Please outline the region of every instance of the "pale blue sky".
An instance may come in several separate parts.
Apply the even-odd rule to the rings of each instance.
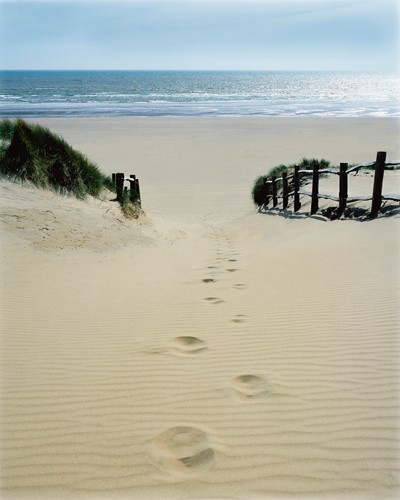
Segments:
[[[399,71],[399,2],[395,0],[140,0],[66,0],[36,1],[0,0],[0,69],[204,69],[295,70],[352,70],[390,72]]]

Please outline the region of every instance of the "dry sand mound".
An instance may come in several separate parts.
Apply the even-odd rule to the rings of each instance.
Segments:
[[[193,205],[187,204],[183,214],[174,213],[180,201],[178,191],[168,206],[166,194],[143,196],[148,218],[140,221],[124,221],[110,201],[80,201],[1,182],[2,234],[1,356],[2,493],[4,498],[88,498],[183,499],[346,498],[371,499],[394,498],[399,495],[399,412],[398,215],[369,222],[343,221],[326,222],[319,218],[291,219],[243,210],[247,203],[226,195],[222,211],[209,193],[210,206],[202,206],[196,195],[199,184],[192,188]],[[212,142],[214,132],[225,138],[217,153],[224,162],[231,157],[236,135],[220,129],[200,130],[190,121],[193,137],[198,132]],[[173,135],[167,121],[156,121],[156,135]],[[185,157],[177,165],[172,161],[168,166],[177,183]],[[90,143],[92,129],[86,125],[79,136]],[[324,146],[333,153],[338,147],[334,136]],[[207,187],[215,165],[210,165],[204,182],[199,188]],[[256,124],[245,140],[261,131]],[[233,180],[233,192],[242,192]]]

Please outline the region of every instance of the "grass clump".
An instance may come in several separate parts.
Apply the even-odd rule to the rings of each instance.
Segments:
[[[140,201],[138,196],[133,196],[130,191],[124,190],[120,199],[119,200],[122,212],[127,218],[132,219],[136,219],[143,213],[141,208]]]
[[[27,124],[23,119],[19,119],[14,122],[7,120],[0,120],[0,173],[4,176],[22,181],[29,181],[38,187],[51,188],[63,193],[70,193],[79,198],[83,198],[87,195],[98,196],[104,188],[114,190],[111,179],[102,173],[97,166],[80,153],[72,148],[64,139],[42,126]]]
[[[264,204],[266,196],[272,196],[272,185],[265,185],[264,181],[267,179],[271,180],[273,176],[280,177],[283,173],[292,174],[296,165],[300,166],[300,170],[312,170],[315,165],[322,169],[331,167],[330,162],[324,159],[311,159],[303,158],[300,163],[286,165],[282,164],[274,167],[266,174],[258,177],[255,181],[252,191],[252,198],[255,205],[260,206]],[[300,182],[306,177],[300,175]],[[291,180],[289,183],[289,190],[291,190]]]
[[[0,163],[10,145],[14,132],[16,124],[10,120],[6,119],[0,120]]]

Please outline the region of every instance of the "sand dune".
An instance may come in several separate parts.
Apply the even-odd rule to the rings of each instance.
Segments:
[[[168,120],[115,120],[111,131],[106,121],[55,120],[50,123],[71,142],[97,161],[103,169],[120,167],[132,146],[129,169],[140,176],[146,217],[134,222],[122,219],[117,206],[107,200],[83,202],[6,182],[1,182],[2,260],[2,489],[4,498],[115,498],[194,499],[339,498],[379,499],[399,496],[399,415],[398,214],[369,222],[345,221],[326,222],[319,217],[290,218],[256,213],[249,200],[250,179],[265,172],[266,162],[294,161],[313,151],[335,161],[348,120],[303,121],[297,140],[293,121],[285,120],[270,138],[271,121],[231,120],[213,122]],[[398,157],[396,121],[353,120],[363,132],[344,145],[344,161],[365,161],[391,142],[391,158]],[[370,192],[371,177],[360,175],[352,180],[354,189]],[[398,192],[398,173],[385,176],[385,189]],[[208,160],[198,176],[199,153]],[[188,165],[185,153],[193,152],[193,163]],[[275,134],[286,132],[277,146]],[[144,162],[146,147],[151,158]],[[243,170],[246,155],[250,164]],[[115,157],[113,166],[105,159]]]

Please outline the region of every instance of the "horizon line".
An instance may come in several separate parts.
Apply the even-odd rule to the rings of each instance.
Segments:
[[[99,71],[110,72],[114,71],[123,72],[337,72],[360,73],[391,73],[400,74],[400,70],[392,69],[383,70],[381,69],[237,69],[233,68],[229,69],[197,69],[193,68],[189,69],[142,69],[138,68],[134,69],[114,68],[113,69],[107,68],[75,68],[77,69],[69,68],[0,68],[0,71],[13,71],[18,72],[27,71],[43,71],[78,72],[94,72]]]

